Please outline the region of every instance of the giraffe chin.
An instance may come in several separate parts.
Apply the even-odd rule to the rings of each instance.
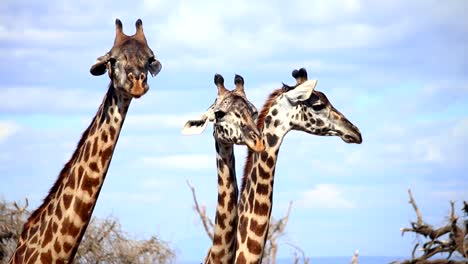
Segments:
[[[136,83],[138,84],[133,84],[135,85],[131,88],[130,93],[134,98],[139,98],[145,94],[148,89],[144,89],[141,85],[140,83]]]
[[[259,141],[247,142],[246,143],[247,147],[254,152],[260,152],[265,150],[265,145],[264,145],[262,140],[257,140]]]

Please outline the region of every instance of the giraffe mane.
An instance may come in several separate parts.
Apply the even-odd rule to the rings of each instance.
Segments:
[[[291,89],[295,88],[295,86],[292,87],[285,84],[283,84],[283,87],[275,90],[270,94],[265,102],[259,115],[257,121],[257,128],[262,134],[262,132],[266,117],[273,103],[277,98],[277,97]],[[244,167],[244,171],[242,179],[241,189],[241,193],[244,191],[247,179],[248,176],[252,168],[253,164],[253,156],[254,152],[248,149],[245,166]]]

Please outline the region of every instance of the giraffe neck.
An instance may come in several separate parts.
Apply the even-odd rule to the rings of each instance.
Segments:
[[[131,99],[117,92],[112,83],[96,115],[87,129],[83,134],[72,157],[62,170],[57,180],[42,204],[30,217],[24,226],[16,251],[9,263],[67,263],[72,261],[89,222],[112,157]]]
[[[238,208],[237,241],[236,248],[236,263],[260,263],[261,261],[264,248],[268,232],[268,228],[271,212],[273,197],[273,191],[274,177],[277,158],[281,143],[284,137],[289,130],[286,126],[282,125],[282,119],[268,111],[261,131],[265,147],[265,150],[259,153],[254,153],[249,150],[247,161],[241,192],[241,196]]]
[[[218,182],[218,201],[217,205],[213,243],[205,259],[205,263],[231,263],[234,256],[235,234],[235,230],[237,222],[237,205],[238,191],[235,168],[235,158],[232,144],[224,144],[216,140],[215,141],[217,156]]]

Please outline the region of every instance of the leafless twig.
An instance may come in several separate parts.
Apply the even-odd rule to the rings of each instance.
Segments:
[[[214,227],[213,223],[206,213],[206,207],[204,206],[200,207],[197,200],[195,188],[193,187],[187,179],[186,182],[190,189],[191,190],[194,203],[194,208],[201,220],[204,227],[206,233],[209,237],[212,242],[214,235]]]

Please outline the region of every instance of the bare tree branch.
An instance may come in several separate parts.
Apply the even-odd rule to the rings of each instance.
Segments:
[[[190,183],[188,179],[186,179],[186,182],[192,193],[192,195],[194,203],[194,208],[201,220],[204,227],[206,233],[209,237],[211,241],[213,241],[214,235],[214,227],[213,223],[206,213],[206,209],[203,205],[200,209],[200,207],[198,203],[195,189]]]
[[[356,250],[351,260],[350,264],[358,264],[359,250]]]
[[[467,231],[468,225],[466,220],[465,222],[465,226],[459,226],[457,222],[459,218],[455,213],[455,203],[450,200],[450,210],[448,218],[449,223],[439,228],[434,228],[423,221],[422,215],[412,195],[411,190],[407,190],[410,197],[410,203],[415,211],[417,216],[417,222],[411,222],[411,228],[401,228],[402,235],[406,232],[412,232],[417,235],[421,235],[429,240],[419,248],[419,243],[414,246],[411,259],[394,263],[409,264],[450,263],[468,263],[468,238]],[[465,259],[461,262],[457,259],[451,259],[453,252],[456,252]],[[433,257],[442,253],[447,253],[448,257],[445,259],[430,259]],[[422,255],[418,257],[415,252],[418,248],[422,251]],[[445,240],[441,239],[447,235],[449,239]],[[466,207],[466,202],[463,203]]]

